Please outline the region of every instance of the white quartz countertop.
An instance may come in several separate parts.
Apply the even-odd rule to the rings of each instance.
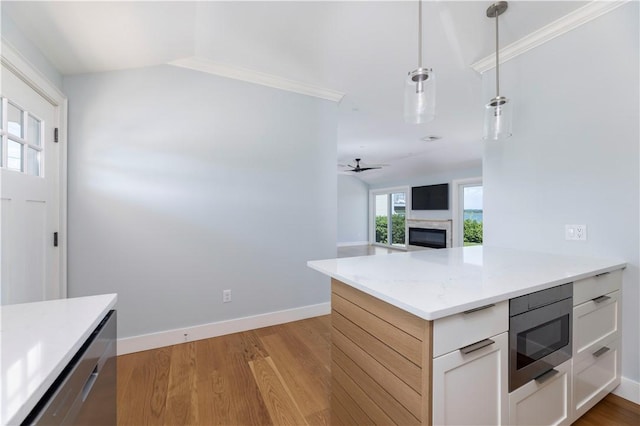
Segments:
[[[417,251],[348,258],[309,261],[307,266],[424,319],[433,320],[483,306],[601,273],[626,267],[626,262],[618,260],[579,257],[492,247],[475,246],[446,249]]]
[[[18,424],[22,422],[104,317],[115,305],[117,298],[115,294],[104,295],[0,306],[0,424]]]

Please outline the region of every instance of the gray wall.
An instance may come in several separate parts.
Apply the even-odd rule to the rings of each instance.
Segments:
[[[306,260],[335,257],[337,180],[335,170],[337,105],[331,102],[170,66],[161,66],[141,69],[64,77],[64,89],[69,99],[69,295],[76,296],[115,292],[119,294],[119,338],[310,305],[329,301],[329,279],[306,267]],[[232,289],[233,302],[222,304],[222,289]]]
[[[368,242],[368,185],[354,176],[338,175],[338,190],[337,207],[338,211],[337,222],[337,244],[345,243]]]
[[[623,332],[622,375],[632,380],[639,381],[640,296],[638,291],[639,243],[639,107],[639,61],[638,2],[632,2],[529,52],[501,66],[501,94],[514,100],[513,137],[503,142],[487,142],[484,151],[484,236],[486,245],[512,247],[552,252],[625,259],[629,265],[624,273],[623,294]],[[587,242],[564,241],[564,224],[587,224]],[[494,73],[484,75],[485,100],[492,96]]]
[[[1,29],[2,39],[15,49],[54,85],[60,90],[62,87],[62,75],[30,40],[26,38],[22,32],[8,15],[2,11],[2,5],[0,1]]]

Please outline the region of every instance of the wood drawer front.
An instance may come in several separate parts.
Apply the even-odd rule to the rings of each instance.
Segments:
[[[433,326],[433,354],[434,358],[490,337],[508,331],[509,326],[508,305],[508,301],[503,301],[498,303],[491,307],[473,312],[467,313],[462,313],[439,319],[434,321]]]
[[[509,425],[569,425],[571,420],[569,408],[571,399],[571,359],[554,368],[559,372],[555,376],[542,384],[532,380],[509,394]]]
[[[573,297],[573,302],[575,306],[603,295],[620,289],[622,282],[622,269],[606,273],[580,280],[574,282]]]
[[[587,357],[584,357],[577,361],[574,360],[573,373],[573,407],[575,411],[575,419],[583,414],[603,398],[617,386],[620,382],[619,370],[620,366],[619,338],[615,337],[604,342],[598,347],[594,348],[592,353],[586,353]],[[600,350],[600,355],[596,357],[593,353],[597,355]]]
[[[610,298],[599,303],[592,301],[586,302],[574,308],[573,322],[574,320],[573,351],[574,357],[580,358],[584,354],[589,355],[589,353],[599,342],[618,334],[619,326],[619,291],[615,291],[606,295]]]

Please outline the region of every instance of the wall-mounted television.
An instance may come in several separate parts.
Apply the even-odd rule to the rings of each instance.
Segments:
[[[445,184],[431,185],[416,187],[412,187],[412,210],[449,210],[449,184],[445,182]]]

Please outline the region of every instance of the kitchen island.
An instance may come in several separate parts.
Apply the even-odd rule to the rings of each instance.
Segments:
[[[0,424],[20,424],[36,406],[83,346],[88,339],[115,305],[117,299],[115,294],[104,295],[0,306],[0,342],[1,346],[0,371]]]
[[[338,424],[358,423],[391,424],[449,424],[469,422],[477,424],[570,423],[619,384],[619,290],[625,261],[585,258],[489,247],[466,247],[351,258],[310,261],[308,266],[332,277],[332,421]],[[553,379],[540,383],[532,381],[512,392],[508,390],[509,299],[566,284],[574,283],[573,359],[559,366]],[[592,318],[597,315],[597,324],[605,324],[595,337],[591,335]],[[542,411],[540,405],[559,400]],[[580,371],[573,372],[573,361],[580,365]],[[599,354],[592,361],[590,351]],[[594,299],[605,300],[601,305]]]

